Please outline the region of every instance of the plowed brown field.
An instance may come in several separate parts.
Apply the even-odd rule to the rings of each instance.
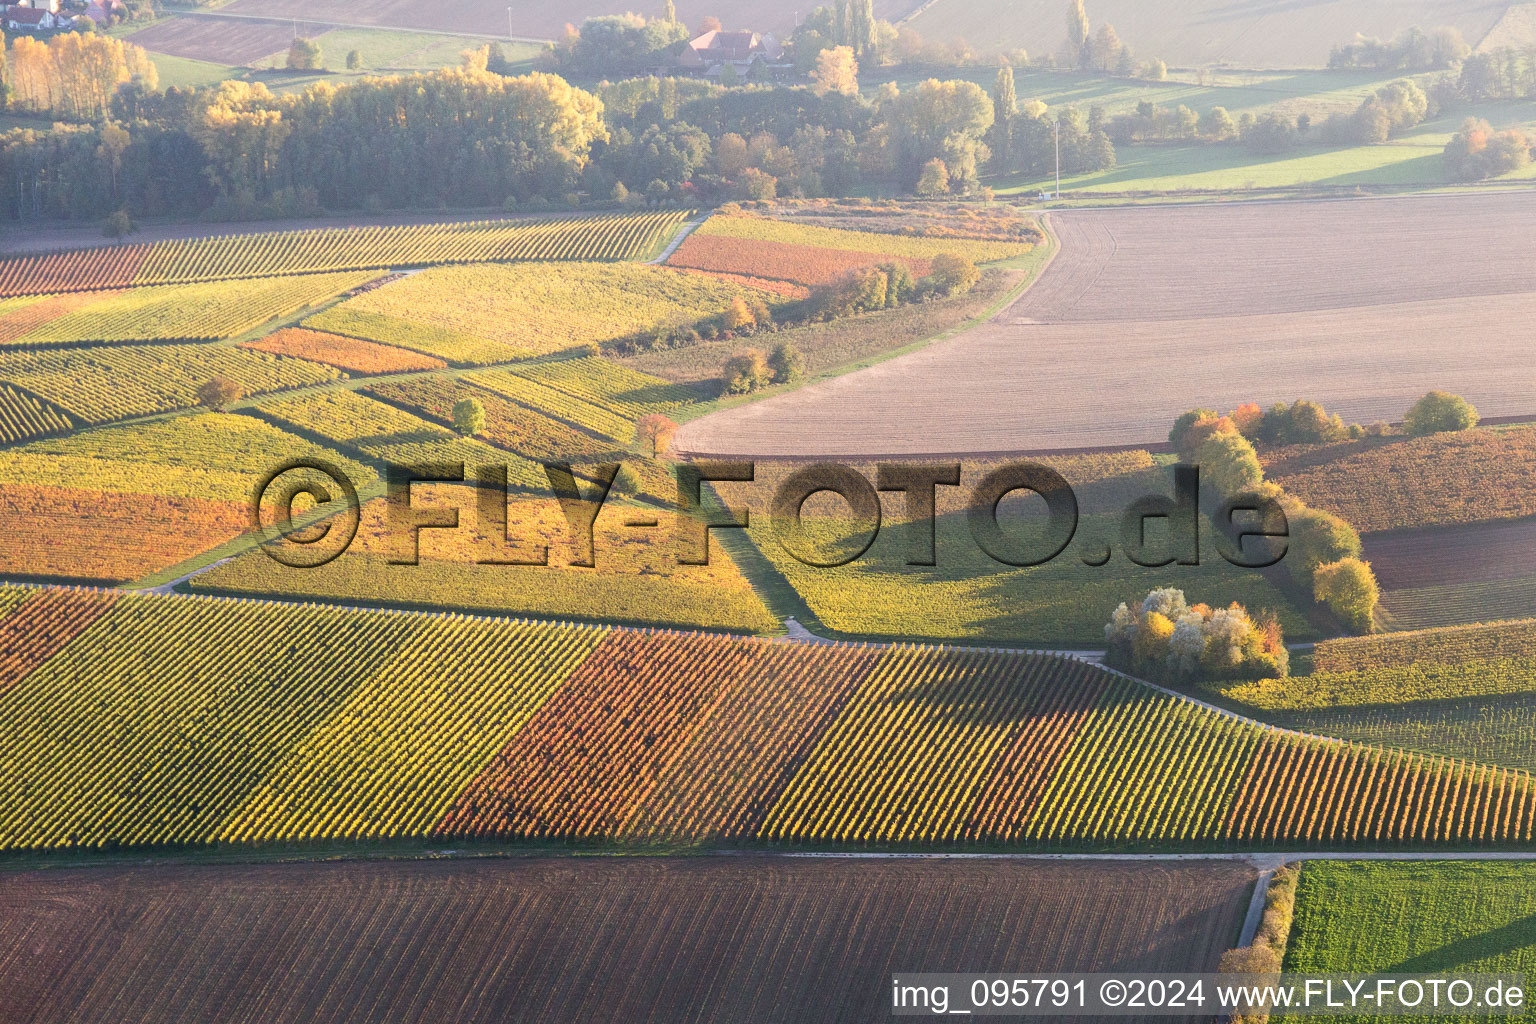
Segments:
[[[1536,315],[1536,270],[1514,225],[1536,218],[1536,193],[1080,211],[1052,214],[1062,251],[1034,287],[993,321],[924,350],[784,396],[715,414],[684,425],[675,444],[685,452],[748,455],[831,455],[1025,451],[1149,443],[1164,440],[1171,420],[1185,408],[1315,398],[1352,421],[1398,420],[1414,399],[1433,387],[1464,393],[1488,417],[1536,413],[1536,374],[1529,369],[1528,343],[1513,326]]]
[[[8,1021],[24,1024],[69,1021],[443,1022],[829,1022],[886,1020],[892,975],[901,971],[1209,971],[1235,939],[1256,872],[1240,863],[1192,862],[1175,865],[997,861],[879,861],[754,858],[588,859],[55,870],[0,876],[0,985]]]

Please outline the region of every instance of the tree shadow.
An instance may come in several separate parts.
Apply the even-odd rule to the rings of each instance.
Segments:
[[[1431,974],[1461,970],[1471,963],[1490,960],[1521,950],[1536,947],[1536,914],[1530,914],[1502,926],[1440,946],[1381,969],[1382,974]]]

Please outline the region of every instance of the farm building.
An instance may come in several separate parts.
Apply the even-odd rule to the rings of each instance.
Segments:
[[[8,31],[37,32],[52,31],[65,25],[69,20],[44,7],[38,8],[17,5],[8,8],[5,15],[5,25]]]
[[[760,61],[770,69],[775,69],[783,59],[784,49],[772,34],[759,34],[748,30],[732,31],[713,30],[694,38],[678,58],[676,67],[686,73],[713,78],[721,76],[727,66],[731,67],[744,78],[753,64]]]

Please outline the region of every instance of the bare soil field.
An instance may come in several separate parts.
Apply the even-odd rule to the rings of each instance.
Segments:
[[[184,1022],[545,1021],[794,1022],[880,1020],[889,1015],[890,976],[899,971],[1212,971],[1221,952],[1234,943],[1256,876],[1251,866],[1229,862],[1132,863],[734,858],[540,859],[54,870],[0,875],[0,1003],[14,1024],[75,1020]]]
[[[569,4],[551,4],[530,0],[466,0],[451,4],[425,4],[415,0],[240,0],[222,9],[224,13],[282,18],[293,17],[336,23],[472,34],[500,35],[508,32],[508,6],[512,8],[512,34],[520,37],[558,39],[567,23],[579,25],[587,17],[618,14],[637,9],[637,5],[619,0],[586,0]],[[741,0],[710,1],[681,0],[677,4],[678,17],[692,27],[711,14],[721,20],[726,28],[776,32],[785,38],[796,23],[796,6],[778,0],[765,4]],[[895,20],[917,7],[917,0],[875,0],[876,16]],[[660,15],[661,4],[641,5],[648,16]],[[802,18],[810,9],[802,4],[797,11]],[[1053,25],[1061,20],[1059,12],[1052,15]]]
[[[251,19],[231,19],[185,14],[165,20],[125,37],[130,41],[154,53],[239,66],[248,64],[288,48],[296,33],[309,39],[326,32],[326,26],[288,20],[266,21]],[[292,17],[306,17],[308,10],[297,10]]]
[[[1173,64],[1230,64],[1239,67],[1289,68],[1325,66],[1331,46],[1350,42],[1357,33],[1387,38],[1408,27],[1455,25],[1474,46],[1489,30],[1509,6],[1507,0],[1317,0],[1305,4],[1245,0],[1099,0],[1087,7],[1096,27],[1101,20],[1111,22],[1141,58],[1159,57]],[[1027,47],[1032,52],[1058,49],[1064,36],[1061,3],[1049,0],[933,0],[909,24],[924,35],[945,40],[959,34],[976,46]]]
[[[1536,315],[1536,271],[1515,225],[1536,217],[1535,192],[1326,202],[1086,210],[1051,214],[1062,250],[1030,292],[988,324],[917,352],[810,388],[701,418],[683,426],[675,443],[683,452],[748,455],[862,455],[1053,450],[1163,442],[1171,420],[1186,408],[1313,398],[1352,421],[1399,420],[1412,401],[1433,387],[1464,393],[1488,418],[1536,413],[1536,375],[1516,325]]]
[[[1513,521],[1486,523],[1365,537],[1364,554],[1372,563],[1383,590],[1414,589],[1439,586],[1536,577],[1536,517]]]

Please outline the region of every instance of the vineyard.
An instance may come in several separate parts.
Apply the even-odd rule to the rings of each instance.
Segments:
[[[68,416],[60,410],[12,387],[0,384],[0,443],[11,443],[63,432],[71,429],[74,425]]]
[[[340,466],[360,485],[373,474],[327,450],[250,416],[218,413],[196,413],[147,423],[99,428],[56,439],[40,440],[0,453],[0,483],[145,494],[248,504],[262,474],[294,460],[320,458]]]
[[[141,266],[151,247],[146,244],[130,244],[44,254],[6,257],[0,260],[0,297],[128,287],[135,282]]]
[[[693,234],[703,236],[868,253],[880,258],[897,258],[905,260],[929,260],[943,253],[960,252],[979,264],[1013,258],[1027,254],[1033,248],[1031,243],[975,239],[935,238],[835,228],[750,216],[716,216],[711,218]]]
[[[480,466],[508,466],[510,483],[515,487],[543,489],[549,485],[542,468],[531,461],[467,437],[388,404],[348,390],[333,390],[263,404],[258,413],[282,426],[325,439],[367,461],[402,466],[424,465],[438,463],[465,463],[467,473]]]
[[[0,518],[7,526],[7,541],[0,553],[0,576],[74,580],[96,583],[125,583],[177,564],[239,536],[250,527],[249,496],[238,502],[216,502],[151,494],[127,494],[79,488],[10,484],[0,489]]]
[[[127,346],[0,352],[0,382],[8,382],[35,395],[84,422],[92,424],[199,406],[196,390],[214,376],[226,376],[250,395],[327,382],[341,377],[339,370],[318,364],[234,347],[199,345]]]
[[[717,281],[639,263],[572,263],[488,264],[430,269],[356,297],[307,319],[304,326],[403,347],[465,365],[483,365],[554,353],[611,340],[658,325],[686,325],[723,311],[743,289]]]
[[[623,260],[639,258],[680,227],[688,214],[674,211],[535,221],[487,221],[258,233],[116,246],[0,259],[0,297],[58,292],[341,271],[375,270],[433,264],[543,260]]]
[[[446,363],[439,359],[402,349],[347,337],[297,328],[285,328],[265,337],[242,343],[244,348],[323,363],[349,373],[364,376],[446,368]]]
[[[614,442],[627,444],[634,436],[634,420],[562,389],[545,384],[539,379],[510,370],[486,370],[466,374],[465,379],[477,387],[493,393],[539,413]]]
[[[1418,663],[1453,665],[1463,662],[1510,658],[1536,658],[1536,620],[1523,620],[1327,640],[1315,646],[1313,668],[1321,672],[1341,672],[1403,666]]]
[[[746,638],[354,611],[199,598],[123,597],[0,695],[0,848],[26,849],[417,837],[459,842],[477,837],[631,843],[758,842],[804,844],[1082,848],[1391,844],[1418,846],[1526,843],[1532,838],[1536,801],[1528,775],[1466,762],[1266,731],[1066,658],[908,647],[804,646]],[[38,648],[58,647],[85,615],[40,608],[33,618],[55,624]],[[0,621],[8,648],[27,648],[34,626],[14,624],[29,600]]]
[[[1036,644],[1095,649],[1102,646],[1106,610],[1154,587],[1170,586],[1188,590],[1192,599],[1220,607],[1236,601],[1251,609],[1269,609],[1279,616],[1289,640],[1308,639],[1316,634],[1300,610],[1262,574],[1229,566],[1214,550],[1215,529],[1204,523],[1202,565],[1146,569],[1117,554],[1101,568],[1085,565],[1083,559],[1099,555],[1118,537],[1119,516],[1083,514],[1072,545],[1050,564],[1017,569],[992,560],[974,543],[964,513],[941,514],[936,521],[936,567],[908,566],[902,529],[887,524],[867,553],[847,565],[823,569],[803,564],[780,544],[765,516],[748,536],[827,629],[849,638],[978,642],[984,641],[1013,646]],[[815,549],[829,557],[843,550],[840,539],[858,534],[839,498],[830,515],[807,505],[804,520],[808,530],[823,537]],[[725,485],[720,489],[737,502],[748,493],[747,485]],[[1043,528],[1035,524],[1024,527],[1037,547]]]
[[[1312,506],[1335,512],[1364,532],[1443,526],[1525,517],[1536,513],[1536,426],[1493,430],[1486,429],[1438,434],[1420,438],[1343,442],[1331,445],[1279,449],[1265,455],[1267,477]]]
[[[100,298],[51,318],[34,329],[6,341],[6,345],[20,347],[113,341],[206,341],[232,337],[366,283],[373,275],[365,273],[342,273],[140,288],[103,294]]]
[[[515,499],[509,503],[505,530],[481,517],[482,492],[463,486],[417,487],[416,506],[459,510],[458,529],[423,531],[414,550],[408,535],[390,523],[383,499],[365,504],[357,537],[343,556],[318,569],[290,569],[255,550],[193,579],[192,589],[252,596],[293,596],[349,603],[432,608],[446,607],[564,619],[610,621],[755,633],[772,631],[777,624],[734,563],[717,545],[707,567],[677,564],[676,513],[624,505],[612,497],[595,523],[592,550],[575,542],[568,522],[553,498]],[[656,523],[649,529],[629,528],[631,520]],[[548,565],[512,564],[534,561],[547,556]],[[592,568],[573,565],[579,560],[593,563]],[[419,564],[397,564],[414,559],[419,551]]]

